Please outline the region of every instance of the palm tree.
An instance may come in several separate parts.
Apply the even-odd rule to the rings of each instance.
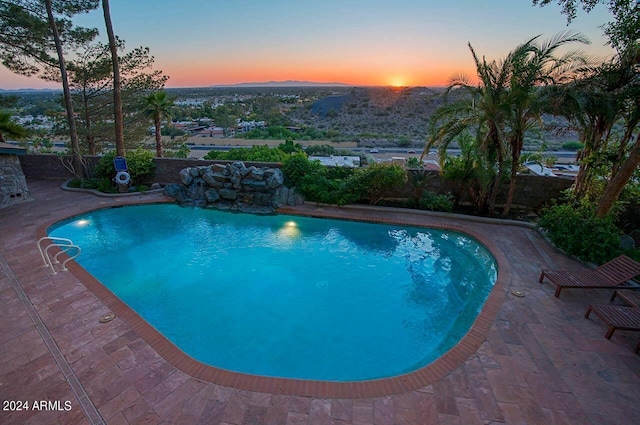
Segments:
[[[604,150],[611,136],[613,127],[618,118],[619,106],[614,94],[608,87],[607,78],[599,74],[599,70],[585,70],[585,75],[573,82],[560,86],[554,87],[548,93],[550,112],[567,118],[572,127],[576,128],[583,147],[579,153],[580,168],[573,187],[572,194],[577,200],[587,195],[595,177],[594,172],[594,155]]]
[[[0,142],[6,142],[4,135],[17,139],[21,139],[26,137],[27,133],[26,129],[11,120],[11,116],[8,112],[0,111]]]
[[[445,180],[449,180],[455,182],[456,187],[454,199],[455,203],[454,208],[458,206],[461,199],[466,191],[475,205],[477,212],[481,210],[486,202],[487,193],[495,176],[495,171],[487,162],[486,158],[481,152],[477,145],[477,139],[474,139],[469,133],[465,132],[457,138],[457,142],[461,150],[460,156],[449,156],[446,152],[441,152],[441,161],[442,175]]]
[[[558,89],[552,104],[554,113],[566,117],[577,129],[584,147],[580,155],[580,168],[573,190],[573,196],[577,199],[586,198],[597,203],[595,216],[602,217],[608,214],[625,186],[640,164],[640,94],[640,81],[637,69],[640,63],[640,43],[620,53],[609,62],[585,71],[581,78]],[[602,193],[593,190],[593,182],[606,180],[606,185]],[[603,169],[607,175],[603,175]]]
[[[481,61],[470,43],[469,48],[475,63],[478,83],[474,84],[470,79],[463,75],[456,76],[451,80],[447,90],[447,96],[454,94],[458,99],[441,107],[434,115],[430,135],[424,150],[423,156],[431,146],[438,145],[443,152],[455,138],[467,131],[476,132],[478,141],[478,149],[483,153],[490,163],[495,164],[496,172],[489,200],[489,214],[493,213],[498,192],[503,173],[505,152],[505,123],[510,112],[507,100],[509,92],[509,85],[512,69],[511,56],[500,62],[494,61],[489,62],[483,57]]]
[[[171,119],[171,114],[170,109],[173,105],[173,101],[167,98],[167,93],[163,90],[155,92],[148,95],[145,99],[145,115],[150,118],[153,119],[155,128],[156,152],[156,157],[163,157],[163,149],[161,135],[161,123],[163,119]]]
[[[573,33],[562,33],[543,43],[536,42],[540,36],[533,37],[515,48],[502,60],[489,62],[483,57],[481,61],[470,43],[469,45],[476,68],[478,83],[474,85],[464,76],[453,78],[446,92],[451,93],[453,89],[462,89],[467,96],[439,109],[434,117],[438,121],[425,150],[434,144],[446,145],[464,131],[475,130],[478,136],[479,146],[489,157],[495,157],[497,171],[489,201],[489,214],[493,212],[504,170],[506,151],[510,152],[511,169],[509,190],[503,214],[508,216],[515,189],[517,172],[526,131],[532,128],[540,122],[545,103],[541,96],[544,92],[540,90],[540,86],[562,81],[578,65],[584,64],[584,60],[575,52],[570,52],[559,58],[553,56],[559,47],[572,42],[588,42],[582,35]]]
[[[620,53],[611,65],[617,78],[615,94],[620,106],[619,112],[624,128],[621,135],[617,138],[617,153],[612,165],[612,170],[604,190],[604,194],[600,199],[595,211],[596,217],[603,217],[607,215],[630,180],[640,165],[640,72],[640,43],[636,43],[625,51]]]
[[[546,91],[539,89],[543,86],[564,82],[580,66],[585,65],[585,60],[576,52],[570,52],[560,57],[554,57],[555,52],[561,47],[572,42],[589,43],[585,37],[576,33],[565,32],[541,43],[536,43],[540,36],[536,36],[517,47],[508,55],[508,63],[511,68],[509,82],[509,92],[507,98],[510,109],[506,122],[511,158],[511,168],[509,190],[502,215],[508,217],[516,187],[516,176],[520,163],[520,156],[523,148],[525,132],[541,124],[541,118],[548,102],[544,95]]]

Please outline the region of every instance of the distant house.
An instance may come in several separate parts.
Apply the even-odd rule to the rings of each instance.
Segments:
[[[205,100],[199,99],[185,99],[183,100],[178,100],[173,103],[177,106],[198,107],[204,106]]]
[[[202,131],[201,136],[206,137],[219,138],[223,138],[224,136],[224,129],[221,127],[217,127],[213,126],[215,127],[210,127]]]
[[[556,177],[552,169],[537,163],[524,163],[525,167],[533,174],[540,176],[543,176]]]
[[[240,121],[238,120],[236,127],[238,133],[245,133],[256,129],[268,127],[265,121]]]
[[[575,179],[579,171],[580,167],[576,165],[558,164],[557,162],[553,167],[553,171],[557,176],[568,178]]]
[[[406,158],[404,157],[391,157],[390,163],[397,165],[404,166],[406,162]]]
[[[310,156],[309,159],[319,161],[322,165],[329,166],[346,167],[355,168],[360,167],[360,156]]]
[[[579,171],[579,166],[575,165],[555,164],[551,167],[543,166],[537,163],[524,163],[525,167],[533,174],[540,176],[556,177],[560,177],[574,179]]]
[[[0,142],[0,208],[6,207],[26,201],[31,200],[26,181],[18,156],[26,153],[26,149],[21,148],[7,143]]]
[[[440,171],[441,169],[439,164],[438,161],[434,160],[423,160],[425,170],[432,171]]]

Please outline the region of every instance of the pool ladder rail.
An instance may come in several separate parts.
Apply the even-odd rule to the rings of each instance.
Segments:
[[[63,261],[60,268],[60,271],[67,271],[66,263],[79,256],[81,251],[80,247],[74,244],[70,239],[55,237],[43,237],[38,240],[37,245],[43,261],[43,267],[50,267],[52,272],[51,275],[56,275],[57,273],[54,264],[61,264],[57,257],[66,252],[69,257]],[[53,247],[58,247],[60,250],[52,256],[48,251]],[[49,244],[43,247],[44,242],[50,242]],[[71,251],[73,255],[68,254]]]

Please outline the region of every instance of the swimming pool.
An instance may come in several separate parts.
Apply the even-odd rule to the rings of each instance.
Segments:
[[[464,234],[439,230],[277,215],[258,216],[179,207],[175,205],[150,205],[94,211],[52,226],[49,235],[70,238],[84,250],[77,261],[140,315],[186,353],[207,364],[234,371],[267,376],[334,381],[357,381],[393,376],[415,370],[433,361],[453,346],[469,329],[495,282],[497,273],[495,260],[483,246]]]

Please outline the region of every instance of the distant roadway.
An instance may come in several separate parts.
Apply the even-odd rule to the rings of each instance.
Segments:
[[[359,147],[357,148],[345,148],[356,153],[367,153],[375,158],[388,158],[395,154],[399,154],[407,156],[414,156],[418,157],[422,154],[422,149],[410,148],[374,148],[379,152],[371,153],[372,148],[365,148]],[[226,151],[234,148],[238,148],[239,146],[202,145],[189,145],[190,151],[205,151],[207,152],[211,150]],[[544,154],[560,158],[575,159],[576,155],[576,152],[566,151],[548,151]],[[429,155],[424,158],[426,159],[437,159],[437,154],[435,150],[430,150]],[[459,155],[461,151],[458,149],[448,149],[447,152],[453,155]],[[199,157],[203,156],[207,153],[200,155],[196,154],[191,156]]]
[[[346,149],[359,153],[367,153],[375,158],[389,158],[395,154],[399,154],[407,156],[414,156],[419,157],[422,152],[421,148],[374,148],[350,147]],[[212,150],[225,151],[235,148],[242,147],[235,145],[213,145],[189,144],[188,147],[192,152],[190,158],[202,158],[207,152]],[[545,154],[560,158],[571,159],[576,159],[576,152],[566,151],[546,151]],[[425,159],[437,159],[437,154],[435,150],[430,150],[429,154]],[[453,155],[458,155],[461,151],[458,149],[448,149],[447,152]],[[65,148],[64,142],[54,142],[54,148]],[[371,153],[372,148],[378,152]]]

